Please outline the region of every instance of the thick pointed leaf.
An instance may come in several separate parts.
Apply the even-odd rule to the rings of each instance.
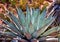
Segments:
[[[32,9],[33,13],[32,11],[31,19],[31,23],[30,28],[29,30],[31,34],[35,31],[36,31],[37,26],[36,22],[37,24],[37,19],[39,14],[40,16],[40,12],[39,9]],[[38,14],[37,15],[37,13],[38,13]]]
[[[32,17],[34,12],[34,11],[31,7],[30,10],[31,19],[30,23],[31,21],[29,31],[30,35],[34,30],[33,26],[32,25],[34,21],[32,18],[34,17]]]
[[[29,7],[27,7],[26,10],[26,23],[25,21],[26,25],[26,29],[29,33],[30,22],[31,20],[31,16]]]
[[[32,13],[31,18],[31,23],[34,24],[37,18],[40,13],[39,14],[39,9],[31,9]]]
[[[52,18],[53,14],[52,14],[47,18],[46,18],[43,20],[41,25],[40,28],[46,25],[51,22],[54,18],[53,16]]]
[[[21,28],[18,20],[10,11],[9,14],[10,17],[13,21],[17,27],[18,30],[21,30]]]
[[[37,30],[42,27],[44,26],[46,14],[46,9],[38,16],[37,20],[38,18],[37,23]]]
[[[37,30],[48,24],[48,23],[52,21],[53,17],[52,18],[53,14],[51,14],[47,19],[46,16],[44,16],[44,14],[38,15],[38,19],[37,22],[38,20],[37,25]],[[46,10],[45,11],[44,10],[45,14],[46,15]],[[43,16],[43,17],[42,19],[41,15]]]
[[[33,32],[33,36],[37,38],[39,36],[44,32],[45,32],[46,29],[54,22],[56,18],[52,18],[54,19],[46,25],[45,26],[34,33]]]
[[[19,31],[15,26],[14,24],[7,22],[9,21],[4,21],[9,27],[11,30],[21,35],[21,31],[20,33]]]
[[[34,22],[33,27],[35,32],[37,30],[37,22],[39,22],[37,21],[38,20],[38,17],[40,15],[40,10],[39,9],[37,9],[34,11],[34,14],[37,14],[37,15],[35,16],[35,20],[34,21],[36,21]],[[38,13],[38,14],[37,13]]]
[[[57,28],[59,27],[54,27],[50,29],[45,32],[44,32],[42,36],[46,36],[52,33],[57,32]]]
[[[24,18],[26,18],[24,14],[20,8],[17,8],[18,16],[19,22],[22,26],[22,29],[25,33],[26,31],[25,25],[27,25],[25,23],[26,19]]]
[[[40,17],[42,19],[44,19],[46,16],[46,7],[41,14]]]
[[[1,25],[0,23],[0,27],[1,26],[6,29],[10,31],[15,34],[18,34],[12,30],[7,26],[5,25]]]
[[[21,25],[23,25],[24,27],[25,23],[25,16],[21,9],[19,8],[17,8],[18,15]]]
[[[15,33],[9,32],[4,32],[4,35],[7,35],[12,37],[16,37],[18,35],[13,34]]]

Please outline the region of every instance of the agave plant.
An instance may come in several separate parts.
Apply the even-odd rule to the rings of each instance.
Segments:
[[[26,10],[26,16],[20,8],[17,8],[17,11],[18,15],[17,13],[18,17],[15,16],[12,12],[8,11],[9,18],[10,18],[12,22],[8,22],[7,20],[3,20],[5,24],[6,23],[8,25],[0,25],[7,29],[11,31],[10,32],[6,32],[3,34],[8,35],[10,35],[11,36],[20,38],[26,40],[28,42],[34,42],[31,40],[35,39],[39,40],[40,38],[44,36],[48,36],[50,34],[54,32],[56,32],[60,30],[60,27],[56,26],[58,27],[53,27],[49,29],[48,28],[55,20],[57,16],[53,17],[53,14],[55,13],[50,13],[52,14],[47,17],[46,16],[46,8],[41,12],[43,13],[40,13],[40,9],[38,8],[36,9],[27,7]]]

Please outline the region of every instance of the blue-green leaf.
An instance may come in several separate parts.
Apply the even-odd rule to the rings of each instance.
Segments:
[[[59,27],[54,27],[50,29],[45,32],[44,32],[42,36],[47,36],[52,33],[57,32],[57,28]]]
[[[17,9],[19,20],[22,26],[23,25],[24,27],[25,23],[25,16],[21,9],[19,8],[17,8]]]
[[[36,31],[37,26],[36,22],[37,24],[37,19],[39,14],[40,16],[40,12],[39,9],[31,9],[32,13],[31,18],[31,22],[30,29],[29,30],[31,34],[35,31]]]
[[[26,12],[26,23],[25,21],[26,25],[26,29],[29,33],[30,22],[31,20],[31,16],[29,7],[27,7]]]
[[[9,15],[11,19],[12,19],[18,30],[22,30],[21,29],[18,19],[10,12],[9,11]]]
[[[23,28],[22,27],[23,32],[27,32],[26,31],[25,25],[27,24],[25,24],[26,20],[25,18],[26,18],[24,14],[20,8],[17,8],[18,16],[19,22]]]
[[[7,22],[9,21],[3,21],[10,27],[8,28],[15,32],[21,35],[21,31],[20,33],[19,31],[15,26],[14,24]]]
[[[54,22],[56,18],[53,18],[52,21],[51,20],[48,24],[41,28],[37,31],[34,33],[33,34],[34,37],[37,37],[41,35],[50,25]]]

